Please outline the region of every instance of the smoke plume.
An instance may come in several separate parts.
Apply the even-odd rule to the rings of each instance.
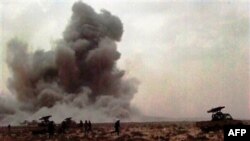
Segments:
[[[123,26],[121,20],[106,10],[102,10],[101,13],[96,13],[92,7],[82,2],[76,2],[71,9],[73,13],[69,22],[63,34],[63,39],[58,40],[55,49],[47,51],[39,50],[32,53],[28,53],[28,44],[15,38],[9,41],[7,48],[7,62],[12,74],[9,80],[8,87],[12,94],[17,98],[18,108],[14,109],[6,104],[0,106],[2,110],[1,116],[5,115],[2,119],[2,121],[14,120],[18,115],[21,120],[30,117],[38,117],[47,114],[52,114],[59,113],[54,117],[58,117],[57,121],[64,116],[77,116],[75,118],[95,118],[97,120],[106,120],[109,118],[131,118],[131,114],[136,110],[130,106],[130,102],[137,90],[137,81],[133,79],[124,78],[125,72],[116,67],[116,62],[121,56],[117,49],[116,42],[120,41],[123,31]]]

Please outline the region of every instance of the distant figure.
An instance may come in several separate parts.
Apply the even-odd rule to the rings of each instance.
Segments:
[[[50,121],[48,125],[48,129],[49,137],[50,138],[54,136],[55,128],[54,122],[52,121]]]
[[[116,132],[119,137],[120,132],[120,120],[117,120],[115,123],[114,127],[115,129],[115,134]]]
[[[61,133],[63,133],[64,134],[66,130],[66,122],[64,121],[62,121],[61,126]]]
[[[90,120],[88,122],[88,132],[92,131],[92,124]]]
[[[8,128],[8,133],[10,136],[11,132],[11,125],[9,123]]]
[[[84,123],[83,125],[83,121],[81,119],[79,125],[79,126],[82,130]]]
[[[84,127],[84,132],[86,136],[88,134],[88,130],[89,128],[87,120],[85,120]]]

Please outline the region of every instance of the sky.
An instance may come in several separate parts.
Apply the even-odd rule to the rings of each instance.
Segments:
[[[117,43],[121,56],[118,66],[126,71],[126,77],[135,77],[140,83],[138,90],[132,101],[132,105],[148,116],[152,116],[176,118],[208,118],[211,116],[205,112],[213,107],[224,105],[226,106],[225,112],[229,112],[233,117],[237,118],[250,119],[249,65],[250,11],[250,3],[246,1],[181,1],[149,0],[130,1],[128,0],[111,0],[107,1],[97,0],[81,0],[92,6],[97,12],[104,8],[120,18],[123,24],[124,32],[121,41]],[[0,71],[0,87],[2,95],[8,92],[6,84],[10,74],[6,64],[6,44],[11,38],[15,37],[28,42],[30,52],[38,49],[49,50],[53,47],[53,42],[62,37],[62,33],[67,25],[71,15],[71,7],[75,1],[65,0],[21,0],[17,2],[14,0],[2,0],[0,3]]]

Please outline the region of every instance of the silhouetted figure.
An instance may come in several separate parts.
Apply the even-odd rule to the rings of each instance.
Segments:
[[[82,129],[84,125],[82,120],[80,120],[79,127]]]
[[[92,131],[92,124],[90,120],[88,122],[88,132]]]
[[[11,132],[11,125],[9,123],[8,128],[8,133],[10,136]]]
[[[66,128],[66,122],[64,121],[62,121],[61,126],[61,133],[63,133],[64,134],[66,130],[67,126]]]
[[[50,138],[54,136],[55,128],[54,122],[52,121],[50,121],[48,125],[48,129],[49,137]]]
[[[115,130],[115,134],[116,132],[119,137],[120,132],[120,120],[118,120],[115,122],[114,128]]]
[[[80,131],[83,131],[84,129],[84,125],[82,120],[81,119],[79,125]]]
[[[88,134],[88,130],[89,128],[87,120],[85,120],[84,127],[84,132],[86,136]]]

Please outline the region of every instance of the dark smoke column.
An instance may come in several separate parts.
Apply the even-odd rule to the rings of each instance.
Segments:
[[[123,76],[123,72],[119,71],[116,67],[116,61],[120,58],[120,54],[117,51],[115,41],[119,41],[122,35],[123,27],[120,19],[115,16],[111,15],[108,11],[103,10],[101,14],[97,14],[91,7],[81,2],[78,2],[73,5],[72,9],[73,13],[71,20],[69,24],[64,32],[64,42],[65,46],[70,47],[74,52],[74,61],[72,62],[64,63],[64,60],[60,62],[60,60],[65,58],[57,57],[60,66],[59,71],[59,76],[63,86],[69,92],[74,92],[78,90],[82,85],[86,85],[90,87],[92,91],[93,98],[98,95],[103,94],[108,95],[112,93],[115,95],[121,90],[121,77]],[[70,64],[70,67],[66,67]]]
[[[58,42],[55,50],[47,51],[38,51],[31,53],[27,53],[27,44],[15,39],[11,40],[8,45],[8,56],[7,60],[9,66],[12,71],[12,76],[9,80],[9,88],[16,96],[19,101],[25,105],[20,109],[35,113],[44,107],[51,108],[56,105],[61,104],[68,104],[73,105],[79,108],[84,108],[93,107],[97,109],[102,108],[103,113],[112,117],[127,117],[131,114],[130,102],[137,90],[137,81],[133,79],[124,79],[124,71],[117,68],[116,63],[121,54],[117,51],[116,41],[120,41],[123,31],[123,25],[119,18],[104,10],[99,14],[94,11],[93,8],[82,2],[76,2],[72,8],[73,13],[69,23],[63,33],[63,38]]]
[[[71,20],[63,34],[64,38],[62,43],[58,45],[59,51],[59,55],[57,56],[59,79],[64,89],[68,92],[78,93],[82,86],[87,86],[91,91],[89,98],[91,102],[95,102],[101,96],[111,96],[115,98],[119,98],[122,100],[121,104],[125,108],[129,108],[129,103],[132,98],[134,93],[136,92],[134,87],[130,87],[132,82],[127,82],[122,80],[123,74],[124,76],[124,71],[119,70],[116,66],[116,61],[120,58],[120,54],[117,50],[115,41],[120,41],[123,31],[123,27],[122,23],[119,18],[104,10],[100,11],[103,13],[98,14],[89,6],[81,2],[78,2],[73,5],[72,9],[73,13]],[[75,56],[71,57],[65,54],[61,56],[60,46],[64,46],[68,47],[73,50]],[[67,62],[65,60],[65,56],[71,60]]]

